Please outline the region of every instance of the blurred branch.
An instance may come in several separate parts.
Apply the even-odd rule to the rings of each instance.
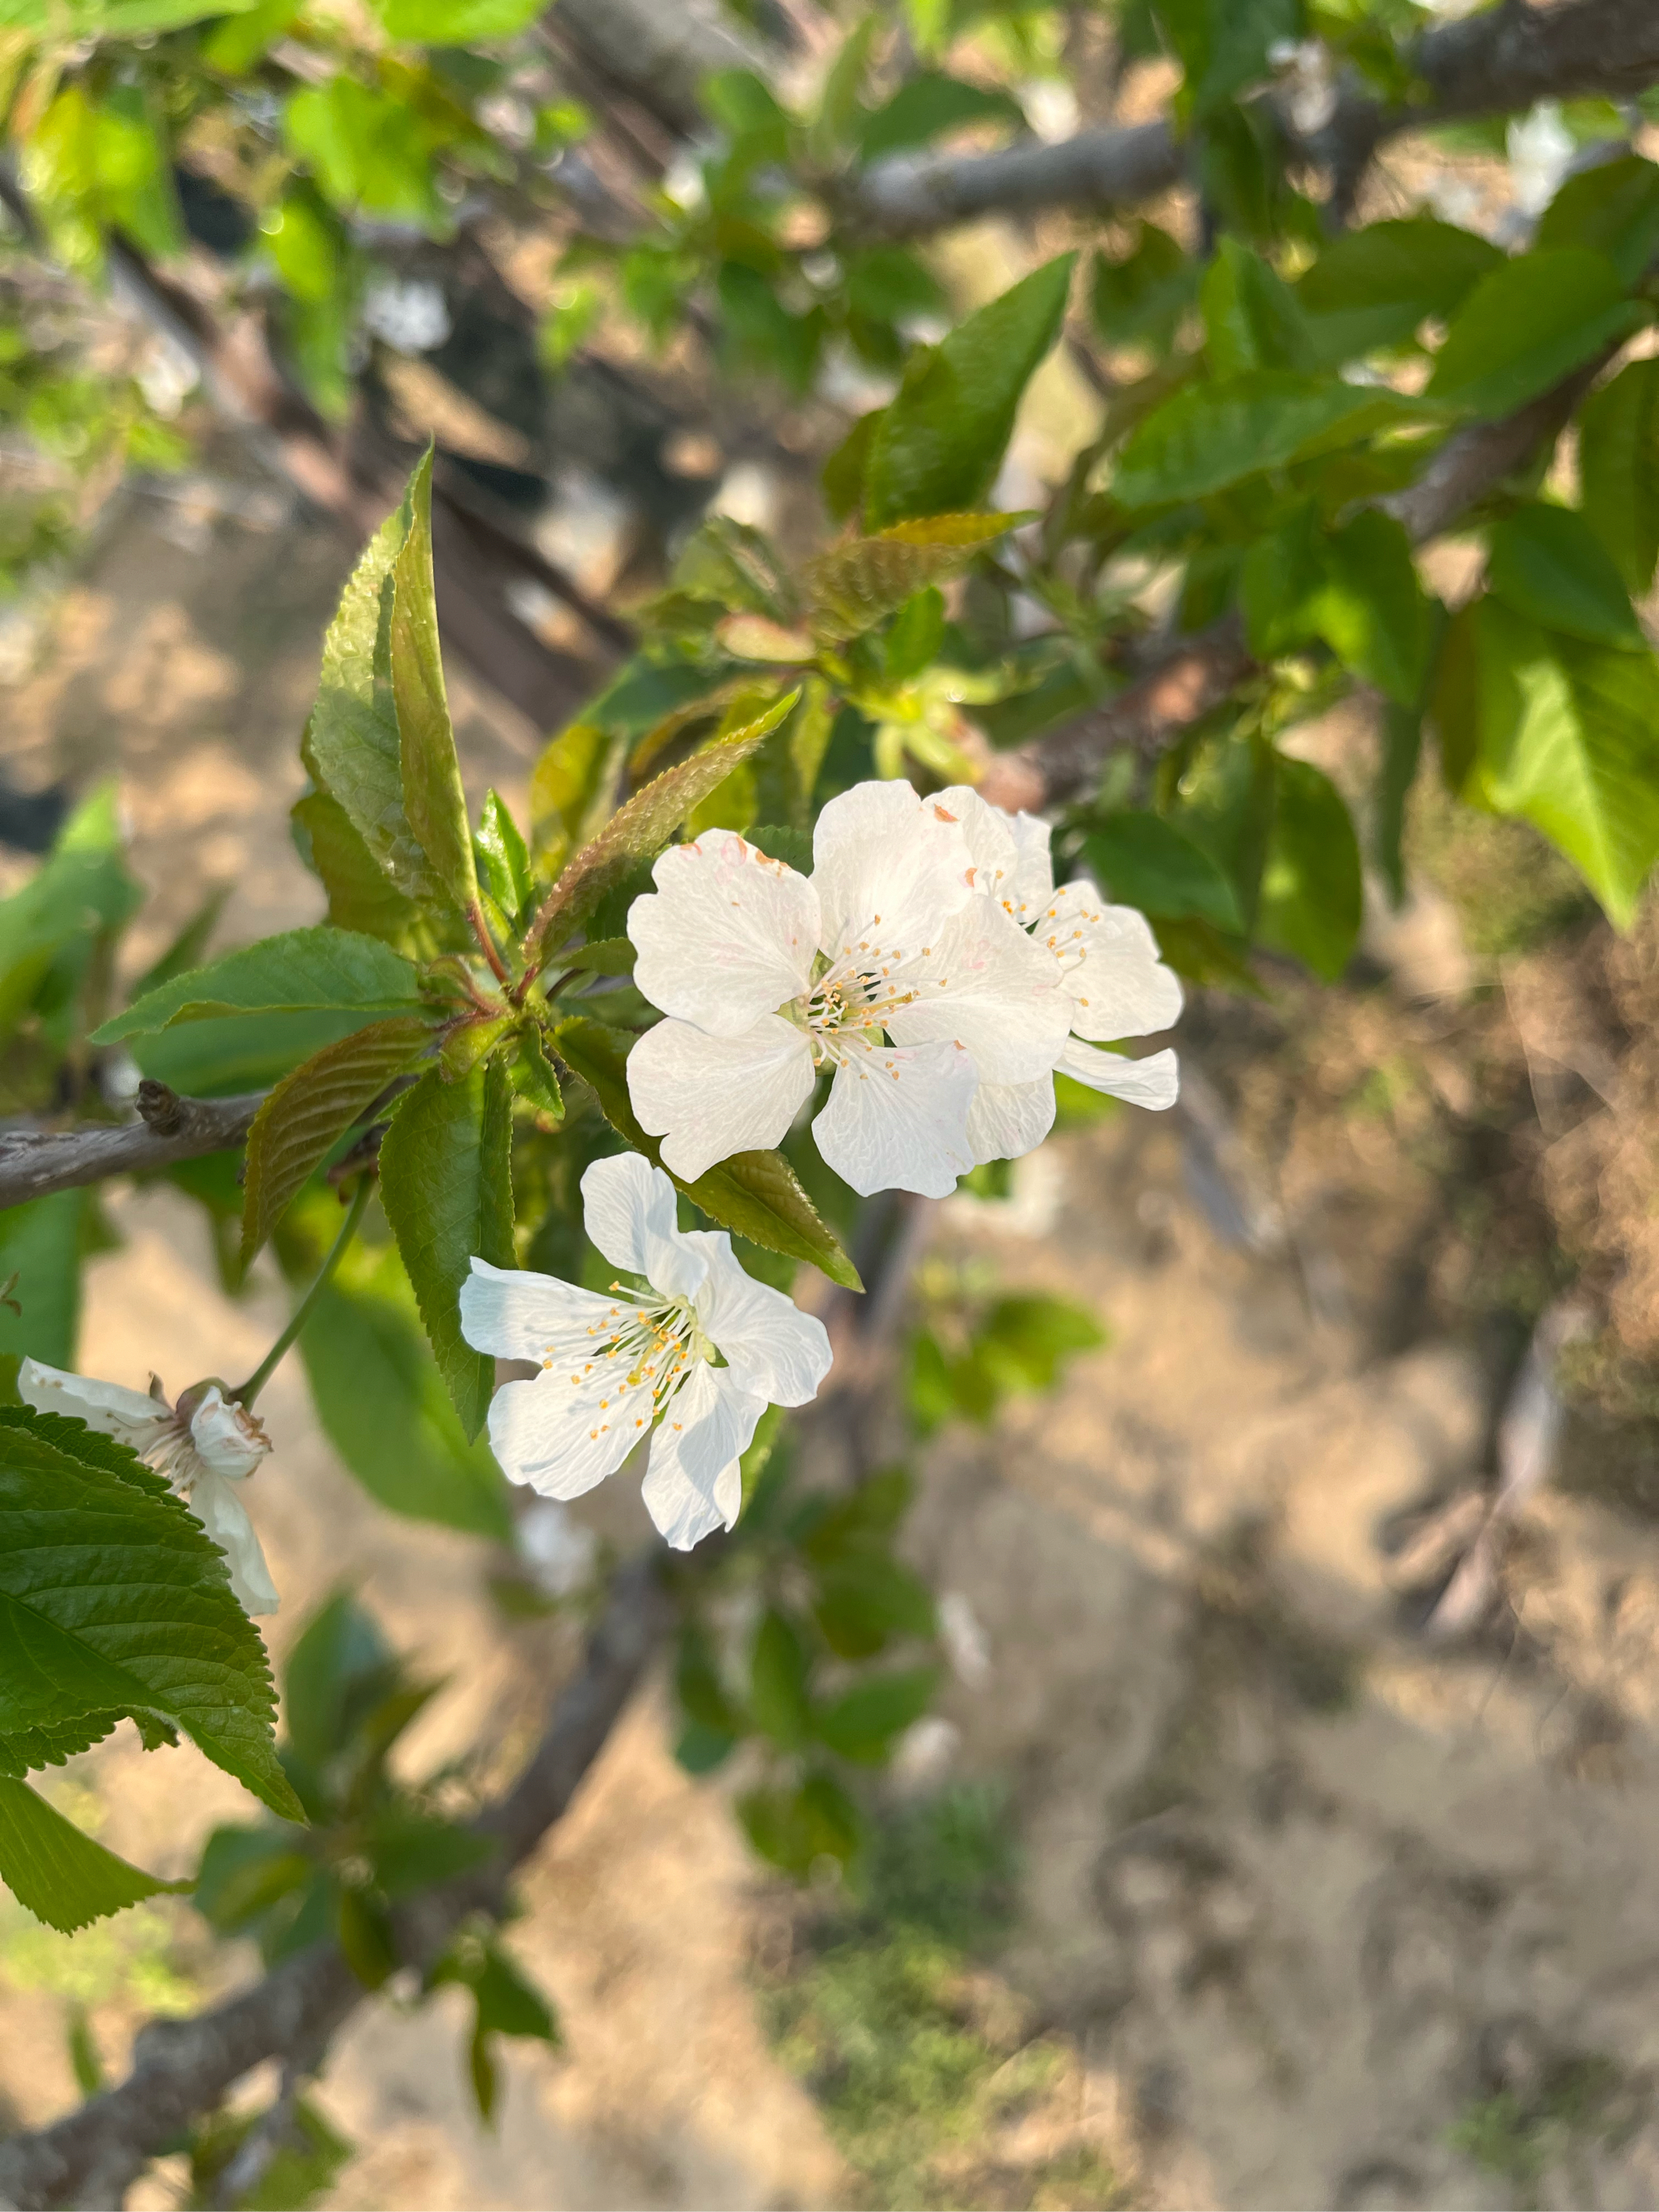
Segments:
[[[1527,108],[1540,97],[1631,96],[1659,80],[1659,9],[1651,0],[1570,0],[1552,9],[1505,4],[1425,31],[1409,57],[1425,96],[1409,104],[1387,106],[1350,88],[1329,125],[1310,139],[1291,142],[1291,151],[1333,171],[1346,201],[1376,149],[1386,139],[1436,122]],[[889,239],[915,235],[989,214],[1026,215],[1056,206],[1106,210],[1152,198],[1184,180],[1191,143],[1160,120],[1130,127],[1096,127],[1057,143],[1025,142],[991,154],[904,155],[876,163],[852,185],[842,209],[847,220],[868,234]]]
[[[319,2051],[366,1994],[338,1948],[328,1943],[301,1953],[226,2002],[187,2020],[152,2021],[139,2035],[129,2077],[51,2126],[0,2141],[0,2199],[24,2212],[41,2208],[117,2203],[145,2164],[198,2115],[216,2106],[243,2075],[266,2059]],[[501,1911],[507,1878],[563,1814],[641,1678],[668,1622],[670,1602],[658,1579],[654,1551],[620,1571],[577,1674],[556,1699],[546,1731],[518,1783],[474,1825],[501,1846],[488,1867],[418,1896],[393,1917],[399,1958],[422,1970],[434,1961],[470,1915]]]
[[[979,787],[988,800],[1011,811],[1035,811],[1064,801],[1085,788],[1109,755],[1127,750],[1151,761],[1261,667],[1249,650],[1242,617],[1235,610],[1170,651],[1152,672],[1086,715],[993,761]],[[1580,399],[1616,352],[1614,347],[1510,416],[1470,425],[1447,438],[1415,484],[1378,502],[1420,544],[1443,532],[1561,432]]]
[[[767,70],[766,59],[757,46],[745,40],[704,0],[560,0],[552,19],[558,33],[574,46],[595,74],[627,93],[672,130],[693,137],[707,131],[709,124],[699,94],[708,76],[732,69]]]
[[[140,1121],[118,1127],[95,1126],[57,1132],[11,1129],[0,1132],[0,1209],[54,1192],[87,1185],[117,1175],[148,1172],[240,1144],[265,1096],[261,1092],[211,1100],[179,1097],[162,1084],[147,1081],[141,1085],[137,1101]]]

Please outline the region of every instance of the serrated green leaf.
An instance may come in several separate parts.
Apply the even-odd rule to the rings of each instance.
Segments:
[[[1614,562],[1585,519],[1573,511],[1540,502],[1523,504],[1494,525],[1489,537],[1487,587],[1517,613],[1541,625],[1596,644],[1644,650],[1645,640]]]
[[[1407,703],[1419,696],[1432,633],[1431,610],[1419,585],[1408,540],[1400,524],[1375,509],[1364,509],[1339,528],[1322,530],[1310,502],[1280,529],[1249,548],[1240,573],[1240,599],[1253,651],[1267,659],[1319,638],[1353,672],[1396,701]]]
[[[379,1016],[418,1010],[422,1004],[416,973],[411,963],[376,937],[321,926],[284,932],[170,979],[95,1030],[92,1042],[100,1045],[233,1012],[341,1010],[361,1013],[366,1024]]]
[[[1450,322],[1426,390],[1428,399],[1481,417],[1494,417],[1515,410],[1641,325],[1645,310],[1626,297],[1625,286],[1605,255],[1573,246],[1520,255],[1480,281]]]
[[[1316,366],[1316,348],[1296,295],[1270,265],[1234,238],[1224,235],[1200,287],[1200,301],[1206,328],[1206,352],[1212,375],[1224,379],[1255,370],[1311,371]]]
[[[131,1039],[131,1051],[142,1074],[167,1085],[181,1096],[218,1097],[267,1089],[319,1050],[363,1027],[374,1015],[361,1009],[287,1011],[191,1019],[156,1033]]]
[[[502,1480],[483,1442],[469,1442],[424,1338],[409,1276],[395,1248],[358,1245],[349,1251],[319,1298],[299,1346],[319,1422],[349,1470],[377,1501],[396,1513],[501,1540],[511,1534]],[[279,1253],[295,1287],[311,1281],[338,1212],[308,1201],[295,1230],[279,1237]]]
[[[938,514],[896,524],[872,536],[850,538],[836,544],[808,563],[805,577],[810,599],[809,624],[817,637],[836,641],[861,634],[925,587],[960,573],[978,552],[1027,517],[1018,513]]]
[[[960,323],[934,349],[918,349],[907,364],[900,392],[880,415],[870,440],[863,475],[866,519],[872,531],[908,518],[968,511],[980,504],[1000,468],[1026,385],[1059,336],[1076,255],[1069,252],[1050,261]]]
[[[382,871],[343,807],[327,791],[315,790],[303,796],[290,811],[295,845],[329,895],[328,921],[339,930],[367,933],[406,950],[422,925],[421,908],[398,889]]]
[[[608,769],[617,742],[608,730],[593,724],[576,722],[548,743],[531,775],[529,799],[532,844],[538,855],[549,855],[553,864],[561,865],[571,848],[582,842],[596,823],[593,817],[604,803]]]
[[[407,819],[437,881],[456,908],[467,913],[478,897],[473,849],[443,673],[432,562],[431,515],[432,452],[429,448],[413,474],[406,497],[410,510],[409,527],[392,567],[392,598],[389,645],[391,681],[398,735],[403,803]]]
[[[1504,255],[1477,234],[1423,216],[1355,228],[1328,242],[1295,289],[1320,359],[1332,365],[1382,348],[1403,344],[1430,319],[1449,319],[1480,280],[1504,265]]]
[[[1084,842],[1084,858],[1097,882],[1113,898],[1157,917],[1198,916],[1228,932],[1242,932],[1244,925],[1233,885],[1212,857],[1157,814],[1126,811],[1096,817]]]
[[[522,836],[501,795],[493,788],[487,790],[476,842],[490,894],[510,921],[528,903],[532,885],[531,860]]]
[[[150,1896],[189,1890],[189,1881],[162,1881],[130,1864],[85,1835],[23,1782],[0,1778],[0,1878],[33,1915],[61,1932],[70,1933]]]
[[[1339,981],[1354,951],[1362,916],[1362,880],[1358,844],[1347,806],[1328,776],[1308,763],[1279,755],[1274,761],[1274,817],[1262,878],[1256,932],[1263,942],[1289,952],[1329,983]]]
[[[1629,362],[1606,386],[1591,395],[1579,412],[1578,462],[1583,514],[1615,562],[1630,592],[1641,596],[1650,588],[1659,558],[1659,358]]]
[[[79,1189],[54,1192],[0,1212],[0,1278],[16,1276],[10,1295],[19,1311],[0,1304],[0,1354],[27,1354],[59,1369],[73,1366],[80,1304],[82,1246],[90,1193]]]
[[[1604,255],[1626,286],[1636,285],[1659,251],[1659,166],[1632,155],[1627,155],[1568,176],[1540,220],[1534,243],[1538,248],[1586,247]]]
[[[302,739],[301,757],[314,782],[337,802],[377,866],[405,896],[423,902],[437,896],[439,886],[405,812],[402,785],[401,744],[392,680],[391,647],[394,565],[409,534],[414,512],[410,490],[381,526],[356,564],[325,639],[317,700]]]
[[[1392,392],[1285,372],[1261,370],[1217,383],[1188,386],[1152,411],[1129,437],[1119,458],[1110,489],[1122,507],[1134,508],[1201,499],[1261,471],[1357,443],[1419,412],[1413,402]]]
[[[1102,252],[1095,257],[1091,283],[1091,308],[1097,329],[1108,343],[1115,346],[1143,340],[1165,347],[1197,293],[1200,269],[1169,233],[1154,224],[1139,223],[1135,247],[1124,258],[1113,258]]]
[[[861,1282],[839,1242],[815,1210],[785,1159],[777,1152],[735,1154],[692,1182],[670,1178],[712,1219],[765,1249],[815,1265],[831,1279],[854,1290],[862,1290]],[[626,1080],[626,1050],[633,1040],[585,1017],[571,1017],[557,1025],[553,1042],[569,1067],[592,1089],[606,1120],[632,1147],[660,1166],[659,1140],[646,1134],[631,1110]]]
[[[890,1756],[896,1737],[927,1711],[938,1685],[938,1669],[931,1667],[883,1674],[859,1683],[817,1711],[812,1721],[813,1734],[833,1753],[856,1764],[880,1765]]]
[[[797,689],[777,701],[753,721],[701,747],[691,757],[657,776],[614,815],[602,830],[569,860],[537,920],[538,941],[544,951],[554,950],[586,921],[608,891],[624,880],[638,863],[655,854],[689,814],[763,743],[788,715],[800,695]]]
[[[65,1637],[100,1681],[113,1681],[112,1668],[133,1678],[137,1691],[121,1701],[181,1727],[207,1755],[284,1817],[302,1817],[276,1760],[272,1739],[274,1696],[262,1639],[232,1595],[223,1557],[184,1506],[125,1449],[58,1417],[0,1407],[0,1508],[8,1540],[0,1554],[0,1596],[28,1618],[29,1635],[53,1646],[61,1667]],[[28,1698],[21,1724],[40,1726],[50,1719],[49,1686],[27,1677],[6,1681],[0,1721]],[[113,1702],[103,1690],[88,1697],[76,1688],[65,1699],[68,1713]]]
[[[256,1115],[247,1137],[241,1260],[244,1268],[268,1238],[281,1215],[337,1139],[395,1077],[411,1066],[433,1041],[433,1024],[418,1018],[404,1016],[371,1024],[319,1052],[273,1088]]]
[[[473,1350],[462,1336],[458,1299],[474,1255],[501,1267],[514,1266],[510,1173],[511,1092],[505,1070],[493,1060],[450,1084],[434,1068],[404,1102],[380,1149],[381,1200],[417,1300],[422,1323],[467,1439],[476,1437],[483,1422],[494,1382],[494,1360]]]

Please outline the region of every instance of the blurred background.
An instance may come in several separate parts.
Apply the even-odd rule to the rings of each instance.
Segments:
[[[1335,985],[1264,955],[1257,993],[1194,988],[1179,1034],[1184,1097],[1173,1115],[1085,1116],[997,1187],[926,1208],[896,1388],[927,1436],[905,1553],[939,1593],[949,1683],[881,1784],[878,1841],[860,1897],[771,1877],[747,1849],[728,1805],[739,1781],[686,1772],[664,1682],[638,1701],[527,1875],[508,1947],[556,2008],[562,2041],[505,2045],[495,2126],[479,2122],[464,2072],[465,2002],[365,2003],[336,2047],[313,2099],[333,2135],[316,2201],[337,2207],[1644,2204],[1658,2197],[1659,1765],[1659,931],[1649,906],[1621,939],[1530,828],[1454,810],[1426,770],[1406,805],[1411,898],[1397,911],[1373,884],[1358,955]],[[376,505],[367,464],[339,513],[274,430],[218,402],[195,352],[129,283],[100,296],[14,250],[0,281],[63,353],[46,391],[11,389],[0,457],[15,569],[1,643],[3,888],[25,880],[63,803],[113,777],[148,904],[123,957],[140,972],[219,885],[215,947],[318,919],[323,901],[289,836],[320,635]],[[722,511],[808,549],[825,529],[816,471],[855,414],[892,386],[866,362],[795,398],[679,339],[654,352],[599,320],[562,360],[524,331],[562,308],[533,247],[498,216],[489,259],[383,237],[353,434],[397,465],[431,435],[474,582],[502,562],[449,678],[471,800],[492,784],[520,809],[532,767],[698,514]],[[559,1601],[572,1548],[641,1541],[647,1524],[623,1481],[518,1547],[388,1515],[342,1469],[291,1361],[265,1401],[276,1448],[256,1510],[284,1608],[267,1630],[278,1662],[315,1607],[349,1587],[422,1677],[447,1679],[404,1746],[422,1772],[475,1747],[508,1771],[580,1644],[580,1607],[512,1602],[502,1566]],[[248,1967],[179,1900],[161,1899],[66,1939],[0,1896],[0,2127],[46,2119],[155,2012],[191,2011]],[[201,1212],[155,1186],[107,1193],[80,1317],[79,1368],[141,1385],[252,1364],[288,1310],[273,1261],[228,1296]],[[72,1764],[58,1798],[114,1849],[163,1874],[184,1871],[241,1795],[188,1746],[146,1757],[121,1737]],[[1028,394],[999,496],[1039,501],[1097,417],[1114,365],[1097,337],[1055,356]],[[1500,149],[1401,143],[1373,189],[1499,234],[1525,178]],[[931,274],[957,309],[979,302],[1079,234],[1060,217],[959,228],[927,250]],[[953,1392],[928,1353],[991,1298],[1064,1301],[1048,1358]],[[1372,773],[1370,712],[1353,704],[1298,732],[1297,748],[1357,794]],[[1024,85],[1027,114],[1103,82],[1090,22]],[[73,419],[75,363],[134,380],[132,420]],[[184,195],[198,290],[230,252],[208,179]],[[1169,80],[1144,62],[1111,79],[1117,120],[1158,112]],[[638,117],[592,94],[595,174]],[[185,2201],[166,2160],[131,2202]]]

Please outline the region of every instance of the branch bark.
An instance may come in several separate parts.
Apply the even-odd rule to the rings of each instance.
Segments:
[[[1425,32],[1410,58],[1426,96],[1413,103],[1388,107],[1351,89],[1330,124],[1299,148],[1310,160],[1333,168],[1346,190],[1383,140],[1437,121],[1525,108],[1541,97],[1629,96],[1659,81],[1659,9],[1651,0],[1571,0],[1548,9],[1505,2],[1502,6]],[[1025,142],[989,155],[899,156],[875,164],[849,189],[842,213],[864,234],[890,239],[914,236],[993,213],[1022,216],[1059,207],[1104,210],[1152,198],[1184,180],[1191,145],[1162,121],[1130,127],[1098,127],[1054,143]]]
[[[139,2036],[133,2069],[125,2080],[51,2126],[0,2141],[0,2200],[26,2212],[60,2206],[116,2203],[143,2165],[198,2115],[213,2107],[247,2071],[267,2058],[323,2046],[366,1994],[337,1947],[325,1944],[298,1955],[228,2002],[188,2020],[153,2021]],[[619,1571],[577,1676],[559,1696],[542,1741],[514,1787],[475,1824],[501,1847],[488,1867],[418,1897],[394,1919],[400,1958],[423,1969],[439,1956],[458,1929],[476,1911],[500,1913],[508,1878],[564,1813],[645,1672],[667,1625],[672,1603],[659,1583],[654,1551]]]
[[[1080,719],[994,760],[979,786],[988,800],[1011,811],[1035,811],[1063,802],[1085,789],[1109,753],[1128,750],[1150,761],[1260,668],[1248,645],[1242,617],[1233,611],[1176,647],[1151,672]],[[1582,398],[1617,349],[1609,350],[1508,418],[1470,425],[1448,438],[1416,483],[1377,502],[1419,545],[1446,530],[1562,430]]]
[[[148,1081],[141,1085],[137,1102],[141,1120],[117,1127],[93,1126],[60,1132],[0,1131],[0,1210],[57,1191],[88,1185],[116,1175],[151,1171],[240,1144],[265,1096],[263,1091],[214,1100],[179,1097],[163,1085]]]

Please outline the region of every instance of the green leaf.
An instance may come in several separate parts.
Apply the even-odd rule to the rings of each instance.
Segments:
[[[129,1864],[84,1834],[23,1782],[0,1778],[0,1878],[34,1917],[67,1934],[155,1894],[189,1891],[190,1882],[161,1881]]]
[[[351,1474],[384,1507],[405,1516],[504,1541],[511,1528],[501,1478],[483,1442],[469,1443],[422,1334],[416,1300],[401,1259],[394,1248],[359,1245],[348,1253],[338,1271],[320,1293],[299,1346],[319,1423]],[[334,1222],[318,1206],[307,1209],[303,1227],[322,1233],[280,1239],[281,1252],[295,1285],[309,1282]]]
[[[413,965],[377,938],[320,925],[283,933],[173,978],[100,1026],[90,1041],[100,1045],[236,1012],[282,1012],[341,1009],[361,1014],[366,1023],[380,1015],[418,1011],[423,1004]]]
[[[756,1724],[784,1749],[796,1748],[806,1737],[811,1719],[807,1686],[808,1662],[799,1636],[790,1620],[775,1607],[764,1613],[757,1632],[750,1660],[749,1703]]]
[[[597,826],[594,817],[605,803],[606,775],[615,744],[609,730],[580,721],[569,726],[548,744],[531,775],[529,803],[532,848],[538,856],[549,853],[559,862]]]
[[[707,516],[677,557],[672,580],[676,591],[735,611],[748,611],[788,627],[799,612],[798,597],[791,574],[777,550],[760,530],[726,515]]]
[[[410,826],[449,899],[462,913],[470,910],[478,896],[472,844],[444,680],[432,565],[431,513],[432,450],[430,447],[412,477],[406,497],[410,512],[408,529],[392,568],[392,602],[390,630],[390,671],[399,744],[404,804]]]
[[[737,1813],[752,1846],[759,1856],[801,1881],[809,1879],[821,1859],[831,1858],[847,1866],[861,1850],[866,1830],[863,1814],[847,1792],[827,1774],[811,1775],[798,1790],[757,1789],[738,1800]]]
[[[1419,702],[1406,706],[1389,702],[1382,719],[1382,753],[1372,810],[1372,854],[1396,910],[1404,903],[1406,891],[1405,868],[1402,848],[1407,801],[1417,774],[1420,757],[1423,714]]]
[[[927,1711],[938,1684],[938,1669],[932,1667],[884,1674],[860,1683],[817,1711],[813,1719],[813,1733],[836,1754],[859,1764],[880,1765],[890,1756],[895,1738]]]
[[[1328,242],[1295,289],[1321,360],[1332,365],[1376,349],[1405,343],[1428,319],[1449,319],[1480,279],[1504,266],[1503,252],[1475,234],[1423,216],[1406,220],[1379,222],[1348,232]]]
[[[307,793],[290,811],[295,841],[304,861],[320,879],[329,896],[328,920],[337,930],[364,933],[404,949],[421,921],[421,908],[394,885],[382,871],[343,807],[325,790]]]
[[[1207,333],[1207,351],[1212,374],[1219,379],[1263,369],[1307,371],[1316,367],[1315,347],[1296,295],[1267,262],[1230,236],[1223,236],[1200,288],[1200,301]]]
[[[1659,556],[1659,358],[1629,362],[1606,386],[1589,396],[1578,414],[1578,460],[1583,514],[1613,560],[1631,592],[1641,596],[1651,587]]]
[[[931,1637],[937,1627],[933,1598],[926,1584],[908,1568],[883,1551],[864,1547],[846,1550],[820,1574],[812,1610],[816,1622],[832,1651],[846,1660],[874,1656],[897,1637]]]
[[[542,11],[542,0],[374,0],[374,9],[390,38],[406,43],[457,47],[514,39],[530,26]]]
[[[963,512],[979,506],[999,470],[1025,386],[1059,336],[1076,256],[1068,252],[1052,260],[966,319],[934,349],[918,349],[906,367],[901,391],[881,414],[871,440],[864,478],[866,522],[873,530],[910,517]]]
[[[926,587],[962,572],[977,553],[1026,517],[1018,513],[938,514],[896,525],[873,536],[844,539],[806,564],[805,580],[811,602],[808,621],[816,635],[827,640],[845,640],[862,633]]]
[[[228,897],[229,885],[222,884],[210,892],[197,910],[143,975],[136,981],[128,997],[132,1004],[173,978],[203,965],[202,957]]]
[[[476,842],[489,891],[510,921],[528,904],[532,889],[532,871],[529,854],[521,834],[500,794],[491,787],[486,794]]]
[[[21,30],[37,33],[49,27],[68,44],[92,39],[115,40],[145,38],[204,20],[246,11],[256,0],[0,0],[0,30]]]
[[[1091,874],[1113,898],[1157,917],[1197,915],[1229,932],[1243,933],[1244,922],[1232,884],[1211,856],[1159,816],[1148,812],[1124,811],[1095,818],[1085,840],[1084,855]]]
[[[82,1243],[89,1194],[83,1189],[58,1191],[0,1211],[0,1278],[17,1277],[9,1294],[21,1311],[15,1313],[0,1304],[0,1356],[27,1354],[62,1370],[73,1368],[80,1303]]]
[[[1193,114],[1204,115],[1224,105],[1244,88],[1268,74],[1272,50],[1276,43],[1295,40],[1304,33],[1303,10],[1297,0],[1253,0],[1243,6],[1236,0],[1157,0],[1158,25],[1182,62],[1185,80],[1182,94],[1182,105]]]
[[[693,1182],[671,1178],[713,1220],[769,1250],[814,1264],[832,1280],[857,1291],[864,1286],[835,1235],[817,1212],[783,1157],[776,1152],[735,1154]],[[592,1087],[606,1120],[633,1148],[659,1166],[659,1144],[640,1127],[629,1104],[625,1071],[626,1050],[633,1040],[586,1017],[572,1017],[557,1024],[553,1041],[569,1068]]]
[[[1200,499],[1261,471],[1357,443],[1419,411],[1413,403],[1391,392],[1279,371],[1261,370],[1218,383],[1187,386],[1155,410],[1134,431],[1121,451],[1110,489],[1126,508]]]
[[[232,1595],[223,1557],[184,1506],[126,1449],[59,1418],[0,1407],[0,1507],[8,1536],[0,1555],[0,1600],[10,1605],[9,1654],[34,1654],[29,1669],[8,1668],[0,1684],[0,1733],[118,1705],[181,1727],[207,1755],[284,1817],[300,1818],[300,1808],[276,1760],[272,1735],[274,1696],[262,1639]],[[118,1701],[112,1694],[118,1673],[130,1682]]]
[[[1091,284],[1091,307],[1095,325],[1106,343],[1116,346],[1141,340],[1166,346],[1197,292],[1200,270],[1167,231],[1144,222],[1137,226],[1137,246],[1125,259],[1113,260],[1102,252],[1095,257]]]
[[[494,1360],[467,1346],[461,1334],[458,1298],[474,1255],[502,1267],[514,1266],[510,1173],[511,1096],[507,1074],[493,1061],[449,1084],[435,1068],[424,1077],[402,1104],[382,1145],[380,1161],[382,1203],[415,1291],[422,1322],[467,1438],[475,1437],[483,1422],[494,1382]]]
[[[83,801],[65,823],[48,858],[31,878],[0,904],[0,1038],[9,1035],[28,1009],[56,994],[72,1021],[76,1018],[79,987],[96,940],[118,929],[134,911],[142,896],[125,869],[114,787],[106,785]]]
[[[1481,280],[1450,322],[1425,392],[1430,400],[1484,417],[1499,416],[1519,408],[1640,325],[1646,319],[1644,309],[1625,296],[1625,285],[1605,255],[1577,247],[1522,254]]]
[[[866,117],[857,132],[857,144],[863,161],[872,161],[906,148],[922,145],[946,132],[973,123],[1005,122],[1021,131],[1026,127],[1024,112],[1008,94],[988,90],[938,71],[923,70],[908,78],[884,106]]]
[[[1477,602],[1463,635],[1473,650],[1472,686],[1477,750],[1462,783],[1466,796],[1533,822],[1576,866],[1618,928],[1632,927],[1639,895],[1659,853],[1659,669],[1651,655],[1593,647],[1538,628],[1491,598]],[[1441,692],[1435,704],[1444,746],[1448,693]]]
[[[701,747],[691,757],[657,776],[615,814],[598,835],[570,859],[538,917],[539,942],[544,951],[555,950],[591,915],[606,893],[623,881],[640,861],[655,854],[690,813],[785,720],[800,696],[798,689],[775,702],[753,721]]]
[[[182,1096],[224,1096],[268,1088],[319,1050],[363,1027],[374,1016],[361,1010],[289,1011],[190,1020],[132,1041],[133,1055],[143,1076],[165,1083]]]
[[[1594,643],[1644,651],[1645,640],[1616,566],[1585,518],[1572,511],[1539,501],[1524,504],[1493,526],[1489,537],[1488,588],[1518,614],[1544,626]]]
[[[1267,659],[1316,638],[1324,641],[1346,665],[1397,702],[1413,702],[1420,690],[1431,635],[1431,611],[1420,587],[1407,535],[1398,522],[1374,509],[1364,509],[1340,528],[1322,533],[1316,511],[1310,502],[1278,532],[1251,546],[1240,573],[1240,596],[1253,650]]]
[[[258,1111],[247,1137],[241,1261],[245,1268],[269,1237],[277,1220],[341,1135],[362,1115],[392,1079],[411,1066],[429,1046],[434,1031],[428,1021],[402,1016],[371,1024],[319,1052],[275,1086]]]
[[[392,688],[391,648],[394,567],[410,531],[413,517],[412,485],[363,553],[343,592],[338,611],[325,638],[318,697],[301,743],[302,759],[314,782],[337,802],[374,861],[399,891],[419,902],[432,900],[439,889],[405,811],[402,781],[402,749]]]
[[[1540,249],[1589,248],[1607,258],[1624,286],[1636,286],[1659,251],[1659,167],[1632,154],[1568,176],[1540,221],[1534,243]]]
[[[1311,764],[1280,755],[1274,762],[1275,811],[1262,880],[1256,930],[1262,942],[1292,954],[1328,982],[1340,981],[1357,944],[1362,911],[1362,884],[1358,848],[1347,807],[1331,780]]]

